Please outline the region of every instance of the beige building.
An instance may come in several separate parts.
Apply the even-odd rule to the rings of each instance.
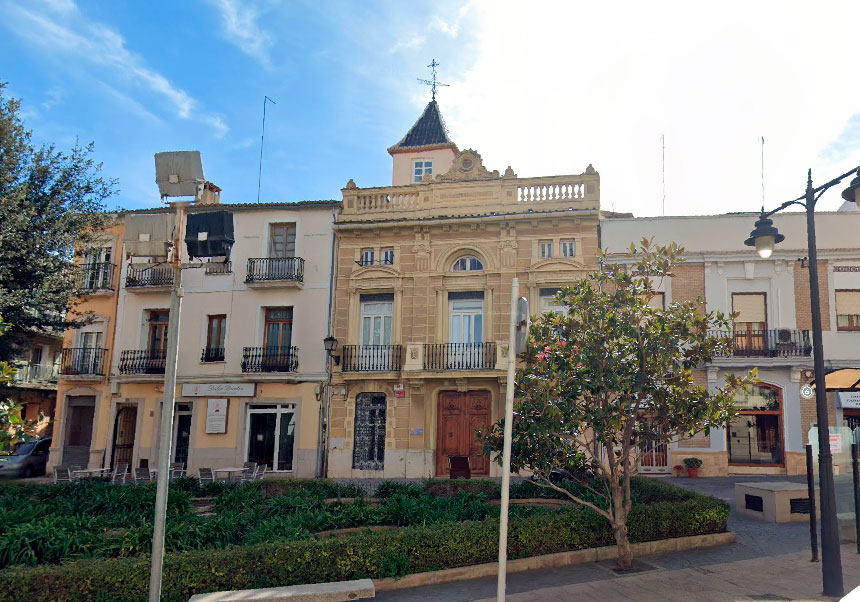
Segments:
[[[667,472],[687,456],[703,459],[702,475],[747,474],[805,474],[805,448],[810,428],[816,422],[814,397],[804,397],[801,390],[813,380],[811,321],[808,272],[803,261],[807,243],[805,213],[781,213],[773,216],[774,224],[786,238],[766,261],[744,244],[757,218],[756,214],[605,219],[601,225],[601,244],[608,252],[619,252],[614,261],[624,261],[621,255],[631,242],[652,236],[660,245],[675,242],[684,247],[686,260],[663,285],[663,303],[701,298],[707,311],[739,312],[733,323],[734,351],[729,357],[720,357],[697,373],[700,383],[717,388],[728,373],[745,373],[755,367],[762,382],[757,388],[735,401],[739,413],[727,426],[676,443],[656,454],[646,454],[645,472]],[[860,366],[860,249],[857,245],[857,234],[860,230],[860,214],[856,210],[816,213],[825,366],[829,369]],[[846,429],[830,431],[839,438],[836,462],[845,470],[852,429],[860,425],[860,402],[845,394],[829,393],[831,425]]]
[[[478,152],[458,149],[448,137],[437,103],[433,100],[403,139],[388,150],[393,158],[393,187],[358,188],[352,180],[344,187],[342,206],[334,225],[337,247],[333,335],[338,342],[329,403],[328,475],[334,477],[424,477],[448,474],[448,456],[470,456],[472,475],[498,475],[498,467],[482,455],[474,431],[500,418],[503,413],[508,323],[512,279],[517,276],[534,312],[548,309],[557,289],[596,268],[599,209],[599,174],[590,166],[581,174],[520,179],[509,166],[503,174],[486,169]]]
[[[198,467],[231,468],[249,461],[267,464],[269,470],[287,476],[314,477],[320,464],[320,405],[327,377],[323,339],[326,335],[332,273],[332,220],[337,201],[313,201],[290,203],[220,204],[220,190],[213,186],[207,203],[189,206],[189,215],[226,210],[233,214],[235,241],[229,263],[206,263],[184,270],[175,414],[171,461],[183,463],[192,475]],[[175,221],[171,208],[125,212],[110,247],[111,287],[85,300],[78,311],[92,310],[98,317],[92,324],[67,335],[69,366],[63,368],[60,385],[59,436],[52,450],[52,465],[87,464],[91,467],[154,466],[157,460],[166,353],[172,271],[165,259]]]

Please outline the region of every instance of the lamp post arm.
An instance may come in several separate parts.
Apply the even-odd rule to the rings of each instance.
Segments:
[[[793,205],[798,205],[806,207],[810,205],[814,208],[821,196],[830,188],[842,182],[845,178],[855,174],[860,175],[860,167],[856,167],[819,186],[812,189],[811,182],[811,169],[808,175],[808,184],[807,193],[795,199],[786,202],[774,209],[768,212],[762,212],[762,217],[767,218]]]

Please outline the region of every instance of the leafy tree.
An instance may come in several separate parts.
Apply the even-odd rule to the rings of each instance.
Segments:
[[[46,418],[40,414],[39,419],[31,420],[26,420],[21,417],[23,406],[10,399],[0,399],[0,452],[8,451],[17,443],[25,441],[34,435],[39,424]],[[0,361],[0,387],[11,382],[16,372],[15,368],[5,361]],[[0,315],[0,337],[8,331],[9,326]]]
[[[664,309],[649,303],[656,295],[661,280],[672,275],[673,266],[682,261],[683,249],[674,244],[658,247],[645,238],[638,248],[631,244],[628,265],[607,264],[605,255],[601,257],[601,270],[559,292],[556,302],[565,307],[564,313],[548,313],[536,319],[530,330],[530,343],[521,358],[525,364],[518,372],[513,426],[512,470],[531,470],[538,484],[555,490],[606,518],[611,524],[618,548],[618,565],[623,568],[632,567],[632,551],[627,535],[627,518],[632,506],[630,480],[636,469],[643,443],[661,444],[714,427],[724,427],[733,412],[734,396],[754,381],[754,372],[744,377],[728,376],[723,387],[712,391],[695,383],[693,371],[732,348],[732,337],[708,334],[716,329],[731,330],[728,317],[718,312],[705,312],[699,302],[674,302]],[[502,452],[504,423],[500,421],[483,433],[486,452]],[[561,469],[582,486],[565,488],[549,477]]]
[[[26,129],[19,115],[20,101],[4,95],[5,83],[0,82],[0,258],[0,312],[14,327],[0,342],[0,359],[10,359],[32,331],[60,331],[67,327],[80,325],[84,317],[68,318],[67,312],[80,292],[76,269],[73,263],[74,256],[97,238],[111,218],[105,211],[104,201],[115,192],[116,181],[102,179],[100,174],[102,167],[91,159],[93,144],[81,148],[77,144],[68,152],[57,151],[54,145],[35,146],[32,142],[32,132]]]

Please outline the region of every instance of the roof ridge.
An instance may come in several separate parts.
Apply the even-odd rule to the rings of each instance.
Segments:
[[[449,137],[447,127],[436,100],[431,100],[421,114],[401,140],[388,149],[389,153],[403,150],[429,147],[452,146],[456,150],[457,146]]]

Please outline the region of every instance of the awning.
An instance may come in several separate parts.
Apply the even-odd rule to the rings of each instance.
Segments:
[[[832,371],[825,376],[826,391],[860,391],[860,368],[845,368]]]

